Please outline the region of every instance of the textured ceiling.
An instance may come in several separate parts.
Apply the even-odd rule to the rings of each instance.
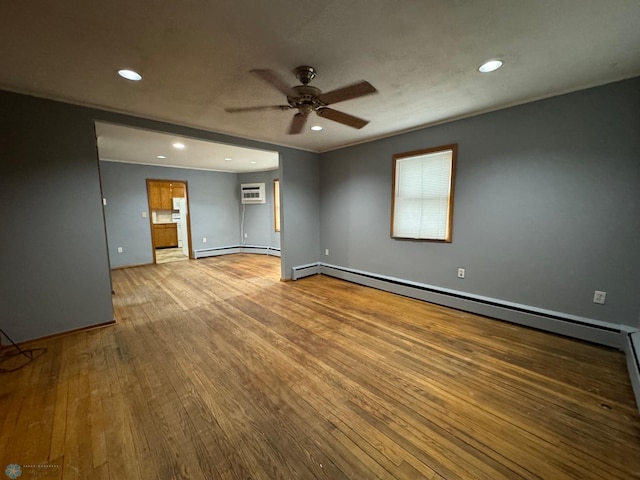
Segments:
[[[353,0],[349,1],[269,0],[202,1],[198,0],[139,2],[112,0],[107,2],[26,0],[1,2],[0,12],[0,88],[91,106],[314,151],[324,151],[432,124],[640,75],[640,2],[636,0],[410,0]],[[380,93],[332,105],[337,109],[372,121],[360,131],[317,117],[308,123],[323,125],[324,131],[286,135],[293,111],[274,111],[230,114],[224,108],[287,103],[281,93],[250,73],[253,68],[272,69],[293,85],[298,83],[290,70],[302,64],[316,67],[319,76],[311,83],[325,92],[361,80],[368,80]],[[505,61],[502,69],[490,74],[478,74],[477,67],[491,57]],[[122,67],[140,71],[144,80],[135,83],[121,79],[115,72]]]

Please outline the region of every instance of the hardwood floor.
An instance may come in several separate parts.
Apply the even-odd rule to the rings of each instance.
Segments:
[[[23,466],[21,478],[134,479],[467,479],[640,479],[640,423],[621,352],[381,292],[320,275],[293,282],[279,282],[279,258],[253,255],[232,255],[113,271],[117,325],[33,343],[30,347],[47,347],[47,352],[19,371],[0,375],[0,470],[10,463]]]

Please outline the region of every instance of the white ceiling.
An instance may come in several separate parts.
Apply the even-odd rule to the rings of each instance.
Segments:
[[[319,152],[445,121],[640,75],[640,2],[636,0],[380,0],[321,1],[313,0],[158,1],[154,2],[63,0],[4,1],[0,11],[0,88],[46,97]],[[287,135],[292,110],[228,114],[224,108],[284,104],[284,95],[251,73],[251,69],[273,69],[292,85],[298,83],[290,70],[302,64],[316,67],[319,76],[311,83],[325,92],[361,80],[368,80],[380,93],[339,103],[332,107],[372,121],[360,131],[317,117],[308,123],[323,125],[324,131]],[[490,74],[480,74],[476,68],[491,57],[505,61],[502,69]],[[115,71],[129,67],[144,75],[138,84],[119,78]]]
[[[100,160],[114,161],[162,166],[177,166],[185,168],[231,172],[247,172],[272,170],[278,168],[279,160],[279,152],[259,150],[218,143],[214,143],[191,138],[100,122],[96,122],[96,133]],[[172,145],[179,142],[186,148],[178,149]]]

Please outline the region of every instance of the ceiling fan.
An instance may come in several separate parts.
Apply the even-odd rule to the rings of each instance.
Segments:
[[[298,111],[294,116],[290,125],[288,134],[300,134],[310,113],[314,112],[324,118],[358,129],[362,128],[370,122],[368,121],[328,107],[329,105],[378,92],[369,82],[362,81],[324,93],[319,89],[308,84],[315,78],[317,71],[311,66],[300,66],[293,70],[301,85],[290,87],[274,71],[267,69],[255,69],[250,71],[282,93],[286,95],[288,105],[283,105],[231,108],[224,109],[230,113],[266,110],[284,110],[297,109]]]

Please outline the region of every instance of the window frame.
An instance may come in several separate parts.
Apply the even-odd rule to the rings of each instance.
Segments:
[[[448,144],[435,147],[400,153],[393,155],[392,170],[391,214],[390,231],[391,238],[401,240],[409,240],[443,243],[452,243],[452,237],[454,197],[455,178],[457,158],[457,144]],[[449,182],[449,188],[445,238],[410,237],[404,236],[394,235],[394,224],[396,209],[396,190],[398,170],[398,161],[440,152],[451,150],[451,162]]]
[[[274,209],[274,232],[280,232],[281,230],[280,202],[280,179],[274,179],[273,181],[274,203],[273,201]]]

